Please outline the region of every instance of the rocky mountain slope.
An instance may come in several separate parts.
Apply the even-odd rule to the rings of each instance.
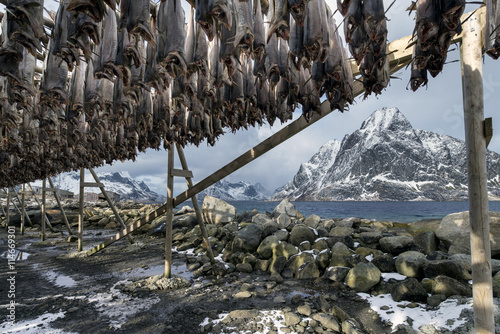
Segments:
[[[132,200],[137,202],[158,203],[163,203],[166,199],[165,197],[154,192],[143,182],[139,182],[133,179],[128,172],[116,172],[114,173],[97,173],[100,181],[104,184],[107,191],[111,191],[121,195],[121,200]],[[52,178],[55,187],[61,189],[73,192],[78,195],[79,191],[79,173],[75,172],[70,172],[68,173],[64,173]],[[86,192],[100,193],[99,188],[86,188]],[[86,182],[94,182],[93,178],[90,174],[85,176]],[[33,184],[41,187],[41,181],[37,181]]]
[[[354,133],[345,136],[341,143],[334,141],[327,142],[307,163],[302,164],[292,181],[275,191],[272,200],[287,198],[293,200],[430,200],[444,201],[467,199],[467,172],[466,149],[464,142],[452,137],[422,130],[414,129],[404,115],[396,108],[384,108],[374,112]],[[500,197],[500,155],[491,151],[487,151],[488,185],[492,200]]]
[[[239,201],[243,200],[266,200],[269,196],[267,190],[259,183],[252,185],[250,183],[241,181],[236,183],[231,183],[227,181],[223,180],[216,183],[198,194],[196,198],[203,199],[206,195],[218,198],[226,201],[237,200]]]

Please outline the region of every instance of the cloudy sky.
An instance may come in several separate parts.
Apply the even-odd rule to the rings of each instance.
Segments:
[[[340,140],[360,127],[362,122],[374,111],[383,107],[397,107],[408,119],[413,127],[464,139],[464,130],[459,45],[451,47],[444,70],[437,78],[430,78],[428,87],[421,88],[416,92],[407,89],[410,76],[410,69],[404,69],[394,75],[389,87],[379,97],[371,96],[364,100],[360,96],[346,113],[334,112],[225,179],[232,182],[245,181],[253,183],[259,182],[270,191],[290,181],[298,170],[301,163],[305,162],[326,142],[333,139]],[[195,183],[208,176],[282,128],[278,120],[272,128],[268,125],[233,134],[229,132],[220,138],[214,148],[202,143],[199,147],[189,146],[184,149],[189,167],[193,171]],[[127,171],[136,179],[145,181],[151,189],[161,194],[166,195],[166,178],[167,152],[150,150],[139,155],[135,162],[116,163],[110,166],[101,167],[96,171]],[[500,63],[486,56],[483,63],[484,83],[485,117],[493,117],[493,129],[500,129],[500,118],[494,114],[500,101]],[[389,42],[412,34],[414,26],[414,13],[409,16],[406,10],[412,1],[406,0],[397,0],[387,13]],[[500,153],[500,136],[494,136],[488,148]],[[174,190],[175,195],[185,189],[185,182],[179,178],[176,182]],[[57,10],[57,3],[45,0],[47,9]],[[336,0],[326,0],[332,9],[336,8]],[[478,5],[468,5],[466,11],[474,10]],[[386,9],[394,0],[384,0]],[[341,22],[341,17],[337,12],[336,17],[337,22]],[[295,112],[294,119],[300,116],[300,112]],[[176,160],[176,167],[180,168],[180,163]]]

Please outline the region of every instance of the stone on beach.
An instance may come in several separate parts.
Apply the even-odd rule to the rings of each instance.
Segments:
[[[204,199],[202,207],[202,215],[205,222],[209,224],[225,224],[230,222],[234,220],[236,216],[236,208],[224,201],[207,195]]]

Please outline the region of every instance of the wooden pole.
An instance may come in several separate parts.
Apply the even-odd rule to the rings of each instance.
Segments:
[[[80,178],[79,199],[79,215],[78,236],[78,250],[79,252],[83,250],[83,225],[84,215],[83,217],[84,211],[83,213],[84,205],[84,188],[85,176],[85,172],[84,168],[80,168]]]
[[[44,241],[46,237],[45,232],[46,218],[45,214],[46,210],[46,189],[45,191],[46,185],[46,179],[43,179],[42,184],[42,199],[41,218],[41,240]]]
[[[207,251],[208,257],[213,265],[215,261],[211,247],[208,236],[199,206],[196,195],[193,195],[191,198],[196,215],[197,219]],[[182,147],[176,142],[176,146],[178,154],[183,170],[188,171],[187,163]],[[193,186],[192,179],[191,177],[185,177],[189,189]]]
[[[174,145],[172,145],[168,151],[168,159],[167,182],[167,199],[166,203],[167,209],[166,213],[165,246],[165,278],[171,278],[171,272],[172,250],[172,227],[173,205],[173,176],[172,172],[174,165]]]
[[[115,206],[109,197],[104,187],[105,186],[100,186],[101,193],[102,193],[112,210],[116,218],[124,230],[126,226],[124,222],[118,212]],[[96,182],[96,183],[101,184],[97,175],[93,169],[89,167],[89,170]],[[133,238],[129,235],[127,235],[128,239],[129,240],[132,245],[134,242]]]
[[[22,184],[21,201],[22,212],[21,217],[21,224],[20,231],[21,235],[24,235],[25,221],[25,185],[24,183]]]
[[[62,205],[58,194],[55,190],[55,188],[52,180],[49,176],[48,180],[51,188],[54,189],[54,196],[59,207],[61,211],[63,218],[64,221],[69,234],[70,235],[74,235],[74,234],[71,228],[64,209]]]
[[[465,133],[468,163],[469,207],[471,234],[471,247],[473,290],[473,299],[475,334],[495,333],[492,285],[491,256],[487,182],[486,155],[486,143],[484,135],[484,112],[482,66],[482,41],[480,16],[475,14],[464,24],[461,48],[462,82],[464,111]]]
[[[15,200],[12,200],[12,204],[13,204],[15,208],[19,213],[22,217],[24,216],[26,220],[27,220],[31,227],[33,227],[33,225],[31,219],[30,220],[29,216],[25,210],[23,210],[19,209],[19,208],[14,201]],[[20,207],[22,202],[15,188],[13,189],[15,197],[19,203]],[[54,231],[48,220],[47,221],[48,225],[51,230],[51,232],[55,232]]]
[[[7,197],[7,201],[6,205],[7,211],[6,218],[7,226],[9,226],[10,222],[10,189],[7,187],[6,193]]]

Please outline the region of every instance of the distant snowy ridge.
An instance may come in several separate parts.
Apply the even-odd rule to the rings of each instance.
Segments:
[[[133,179],[128,172],[117,172],[113,173],[105,172],[103,173],[97,173],[100,182],[104,184],[106,190],[120,194],[122,200],[132,200],[137,202],[160,203],[165,202],[166,198],[152,191],[144,182],[140,182]],[[73,192],[76,196],[79,193],[80,177],[78,172],[71,172],[67,173],[63,173],[52,178],[53,183],[56,188]],[[101,193],[99,188],[86,188],[85,192]],[[94,178],[90,174],[86,174],[85,177],[86,182],[94,182]],[[42,181],[37,181],[33,184],[37,186],[42,186]]]
[[[269,196],[266,189],[259,183],[253,185],[247,182],[242,181],[235,183],[231,183],[227,181],[223,180],[217,182],[203,191],[198,194],[197,198],[201,200],[206,196],[210,196],[218,198],[222,200],[228,201],[233,200],[241,201],[252,200],[266,200]]]
[[[439,201],[464,200],[468,199],[467,184],[467,158],[465,142],[452,137],[422,130],[414,129],[404,115],[396,108],[384,108],[376,111],[362,123],[360,129],[344,137],[341,143],[337,141],[331,141],[322,146],[316,154],[307,162],[302,164],[292,181],[275,191],[271,199],[278,200],[285,198],[292,200],[373,200],[377,201],[388,200],[435,200]],[[500,155],[491,151],[487,151],[488,187],[491,200],[500,199]]]

